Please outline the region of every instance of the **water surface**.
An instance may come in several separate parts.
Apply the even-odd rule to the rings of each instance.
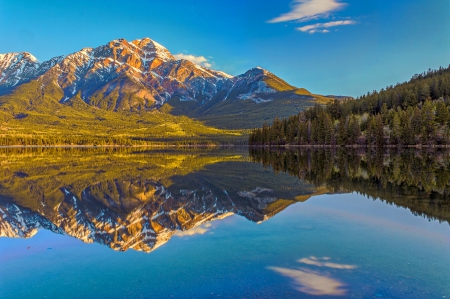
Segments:
[[[256,151],[209,151],[104,150],[35,149],[31,150],[4,150],[1,154],[2,170],[0,180],[0,235],[0,298],[11,298],[279,298],[445,298],[450,296],[450,259],[448,252],[450,242],[448,153],[374,153],[311,151],[280,152]]]

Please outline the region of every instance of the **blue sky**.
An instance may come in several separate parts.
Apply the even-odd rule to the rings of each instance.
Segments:
[[[42,61],[58,55],[68,54],[86,47],[96,47],[116,38],[134,39],[149,37],[163,45],[174,54],[190,55],[215,69],[238,75],[255,66],[260,66],[274,73],[293,85],[306,88],[314,93],[357,96],[372,90],[408,80],[413,74],[450,64],[450,1],[446,0],[363,0],[251,0],[131,1],[100,0],[52,1],[0,0],[0,53],[24,51],[30,52]]]

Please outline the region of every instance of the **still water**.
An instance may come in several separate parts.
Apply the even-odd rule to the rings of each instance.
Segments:
[[[438,152],[371,153],[315,151],[275,152],[259,151],[175,150],[85,149],[3,149],[0,153],[0,250],[0,298],[331,298],[450,298],[450,199],[450,154]]]

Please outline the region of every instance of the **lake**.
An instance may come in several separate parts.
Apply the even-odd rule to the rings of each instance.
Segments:
[[[321,150],[202,149],[77,148],[37,148],[15,149],[2,148],[0,155],[0,298],[351,298],[450,298],[450,153],[438,151],[365,152],[347,149]]]

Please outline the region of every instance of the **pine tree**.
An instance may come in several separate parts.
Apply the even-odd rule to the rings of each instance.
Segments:
[[[411,119],[411,123],[414,135],[420,134],[421,133],[422,123],[422,117],[420,109],[416,106],[414,109],[413,114]]]
[[[433,140],[435,139],[436,128],[435,117],[433,109],[434,108],[432,103],[430,100],[426,100],[424,104],[421,111],[422,119],[422,128],[421,132],[422,136],[422,143],[425,144],[429,143]]]
[[[347,143],[347,135],[346,131],[347,131],[346,127],[346,123],[345,118],[341,116],[341,117],[338,124],[337,131],[337,143],[340,145],[346,145]]]
[[[436,122],[440,124],[440,125],[444,125],[447,126],[450,120],[450,113],[447,106],[446,106],[444,102],[439,101],[439,102],[436,103]]]
[[[375,118],[375,145],[378,147],[382,147],[385,145],[384,136],[384,128],[382,120],[380,115],[376,115]]]
[[[359,123],[357,119],[354,115],[352,115],[349,117],[349,121],[347,137],[348,143],[352,145],[357,143],[357,140],[360,135],[360,130]]]
[[[324,124],[324,144],[328,144],[328,145],[332,144],[332,142],[334,134],[334,128],[331,116],[327,113],[325,113]]]
[[[391,133],[391,138],[390,143],[393,144],[399,144],[401,139],[401,124],[400,117],[398,112],[395,112],[392,124]]]

